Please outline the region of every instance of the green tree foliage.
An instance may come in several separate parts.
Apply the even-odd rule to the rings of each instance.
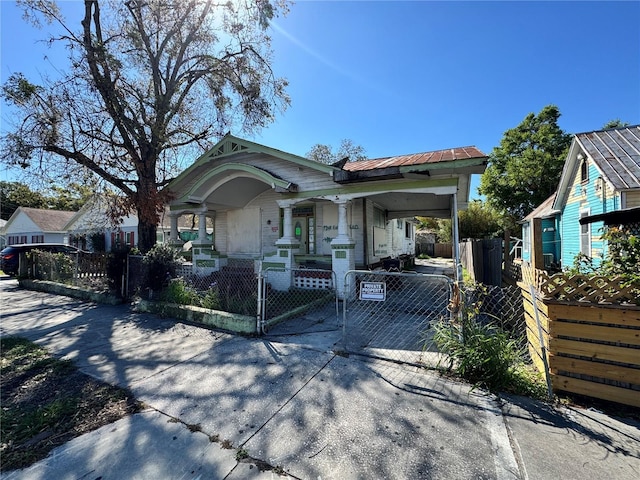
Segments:
[[[629,126],[629,122],[624,122],[619,119],[615,119],[608,121],[603,127],[603,129],[607,129],[623,127]]]
[[[485,195],[490,205],[516,219],[522,219],[556,190],[571,140],[571,136],[563,131],[557,123],[561,113],[555,105],[547,105],[538,114],[530,113],[519,125],[506,131],[498,147],[494,148],[489,158],[489,164],[481,179],[479,192]]]
[[[80,25],[68,23],[53,0],[20,0],[27,18],[37,25],[48,22],[59,26],[63,34],[50,36],[51,43],[62,42],[67,48],[69,64],[55,79],[42,79],[39,83],[19,73],[12,75],[2,87],[3,99],[18,111],[15,127],[3,138],[2,159],[12,166],[19,165],[34,174],[55,178],[57,184],[76,179],[89,172],[120,194],[119,200],[112,210],[116,218],[132,211],[138,215],[139,245],[144,252],[155,244],[157,219],[168,196],[162,189],[183,166],[184,159],[194,158],[230,129],[251,133],[272,122],[276,114],[288,106],[287,81],[275,75],[271,67],[271,47],[267,30],[270,20],[288,9],[287,0],[253,0],[216,2],[212,0],[168,0],[158,1],[84,0],[68,8],[84,8]]]
[[[55,186],[51,187],[51,193],[48,198],[48,204],[50,208],[58,210],[77,211],[94,195],[94,190],[91,185],[80,184],[75,182],[71,182],[65,187]]]
[[[321,163],[332,164],[344,159],[347,158],[351,161],[359,161],[367,159],[365,150],[362,146],[354,144],[352,140],[348,139],[343,139],[335,152],[330,145],[318,144],[313,146],[309,152],[307,152],[306,157],[310,159]]]
[[[33,191],[25,184],[18,182],[10,182],[0,181],[0,217],[4,220],[8,220],[18,207],[46,208],[48,203],[47,199],[39,192]]]
[[[480,239],[502,237],[505,227],[505,217],[487,203],[480,200],[474,200],[468,206],[467,210],[463,210],[459,212],[459,239],[469,238]],[[452,233],[451,220],[447,219],[430,219],[429,223],[425,220],[424,224],[435,230],[439,242],[447,243],[452,241]]]

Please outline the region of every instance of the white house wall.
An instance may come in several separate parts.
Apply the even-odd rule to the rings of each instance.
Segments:
[[[253,206],[242,209],[231,210],[227,212],[227,224],[228,228],[227,249],[228,255],[236,255],[241,254],[251,256],[258,256],[262,254],[261,237],[262,232],[261,229],[261,207]]]

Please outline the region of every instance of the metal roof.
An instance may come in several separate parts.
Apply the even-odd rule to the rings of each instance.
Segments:
[[[474,146],[468,146],[421,153],[381,158],[354,162],[347,162],[343,167],[344,170],[351,171],[363,171],[383,168],[394,167],[412,166],[428,164],[434,164],[459,160],[482,158],[486,158],[486,155]]]
[[[557,214],[559,211],[553,209],[553,204],[555,200],[557,191],[555,192],[549,197],[520,222],[523,223],[530,221],[536,218],[550,218]]]
[[[616,190],[623,190],[640,188],[640,125],[577,134],[575,138],[583,150],[595,163]]]

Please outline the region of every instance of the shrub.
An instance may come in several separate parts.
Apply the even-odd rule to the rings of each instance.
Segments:
[[[168,285],[171,278],[175,277],[177,268],[179,264],[178,257],[176,251],[166,244],[157,244],[144,255],[143,262],[147,268],[146,283],[146,287],[158,292]]]
[[[197,291],[189,285],[181,278],[180,278],[170,280],[169,284],[162,292],[160,296],[161,301],[183,305],[192,305],[196,306],[200,305],[200,299]]]
[[[219,293],[217,288],[210,288],[205,294],[202,300],[202,307],[213,310],[219,310],[221,307],[221,302]]]

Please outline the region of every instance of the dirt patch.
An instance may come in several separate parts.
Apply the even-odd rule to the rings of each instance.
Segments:
[[[143,408],[128,391],[99,381],[79,371],[71,362],[55,359],[43,349],[26,340],[18,338],[4,338],[1,342],[0,399],[2,407],[0,411],[1,433],[0,454],[2,458],[1,471],[26,467],[43,458],[53,449],[76,437],[139,411]]]

